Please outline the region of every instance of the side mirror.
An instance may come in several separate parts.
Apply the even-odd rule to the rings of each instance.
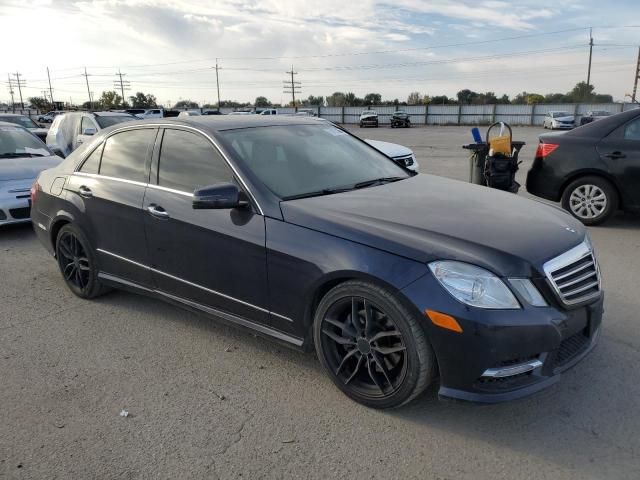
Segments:
[[[85,128],[82,132],[83,135],[91,136],[97,133],[95,128]]]
[[[245,193],[238,188],[238,186],[232,183],[221,183],[202,188],[195,191],[193,195],[193,209],[230,209],[248,206],[248,199]]]

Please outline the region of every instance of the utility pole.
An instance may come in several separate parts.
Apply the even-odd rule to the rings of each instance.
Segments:
[[[49,87],[50,96],[52,105],[52,109],[55,110],[56,108],[54,102],[52,91],[51,81],[50,76],[49,69],[47,66],[47,72]]]
[[[639,46],[637,64],[635,77],[634,81],[634,85],[632,93],[632,103],[636,103],[636,98],[638,83],[640,79],[640,48]]]
[[[121,73],[119,69],[118,71],[115,75],[119,78],[119,82],[117,79],[114,84],[116,88],[119,86],[121,92],[123,105],[124,107],[125,100],[124,90],[130,90],[130,82],[126,80],[122,80],[124,79],[122,77],[126,75],[125,73]]]
[[[292,102],[294,107],[294,111],[297,112],[297,107],[295,99],[295,92],[301,93],[301,82],[294,80],[294,75],[297,75],[299,73],[294,71],[293,64],[290,71],[284,72],[291,76],[290,80],[283,81],[284,85],[284,89],[285,89],[283,93],[291,93],[292,97]]]
[[[589,56],[588,66],[587,83],[587,90],[590,84],[591,69],[592,61],[592,53],[594,42],[593,44],[592,30],[590,27]],[[586,91],[585,94],[587,93]]]
[[[220,111],[220,97],[219,78],[219,72],[218,74],[219,69],[218,62],[218,58],[216,58],[216,63],[215,67],[216,75],[217,97],[217,103],[218,111]]]
[[[8,74],[8,86],[11,97],[12,108],[12,112],[15,113],[15,108],[14,93],[13,86],[10,74]]]
[[[85,66],[84,71],[85,73],[81,75],[84,76],[85,76],[86,83],[88,96],[89,98],[89,102],[90,110],[93,110],[93,103],[90,89],[88,79],[89,73],[88,75],[87,71]]]
[[[23,76],[18,72],[12,75],[15,77],[15,82],[18,87],[20,98],[21,109],[24,109],[24,106],[22,94],[21,90],[22,86],[25,86],[25,82],[19,77]]]

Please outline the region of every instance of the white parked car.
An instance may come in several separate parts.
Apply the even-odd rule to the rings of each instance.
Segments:
[[[243,111],[236,111],[228,113],[228,115],[251,115],[255,114],[253,112]]]
[[[51,111],[41,115],[38,118],[38,122],[45,123],[52,123],[54,118],[58,115],[64,113],[63,111]]]
[[[384,154],[403,166],[413,171],[419,172],[419,165],[414,153],[411,149],[401,145],[377,140],[365,139],[364,141]]]
[[[55,156],[51,150],[38,138],[24,128],[8,122],[0,122],[0,226],[7,224],[26,222],[30,221],[31,188],[35,180],[41,171],[54,167],[61,162],[62,158]]]
[[[181,118],[193,116],[200,116],[202,115],[200,111],[198,110],[185,110],[187,111],[182,111],[178,114],[178,118]]]
[[[122,112],[70,112],[62,115],[58,115],[48,131],[46,138],[46,143],[49,148],[61,156],[66,157],[79,146],[83,143],[90,140],[98,131],[119,123],[134,120],[138,118],[133,115]]]
[[[138,115],[139,117],[144,119],[157,118],[164,118],[164,113],[163,109],[159,108],[151,108],[153,109],[148,109],[143,113]]]
[[[278,113],[278,109],[268,108],[267,109],[261,110],[259,114],[260,115],[277,115]]]
[[[372,126],[377,128],[379,125],[378,116],[378,112],[371,110],[366,110],[361,113],[359,120],[359,124],[361,128],[367,126]]]
[[[566,111],[549,111],[546,115],[543,122],[543,128],[547,129],[548,128],[552,130],[557,129],[573,129],[575,126],[575,116]]]
[[[47,135],[47,129],[43,128],[26,115],[9,113],[2,113],[0,116],[0,122],[7,122],[15,124],[21,126],[25,128],[37,136],[44,141]]]

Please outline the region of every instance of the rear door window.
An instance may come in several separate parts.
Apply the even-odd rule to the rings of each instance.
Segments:
[[[100,161],[102,154],[103,146],[102,142],[89,156],[82,165],[79,170],[84,173],[97,174],[99,173]]]
[[[156,129],[136,129],[122,132],[112,135],[105,142],[99,173],[103,175],[128,180],[146,183],[148,179],[146,165],[150,148],[155,138]]]
[[[640,119],[637,119],[627,124],[624,128],[624,139],[629,140],[640,141]]]

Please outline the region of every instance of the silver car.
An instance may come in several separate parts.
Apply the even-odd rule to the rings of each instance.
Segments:
[[[543,128],[547,129],[548,128],[552,130],[557,129],[573,129],[575,126],[575,119],[574,115],[566,111],[549,111],[546,115],[543,122]]]
[[[46,128],[43,128],[36,123],[29,117],[25,115],[20,114],[6,113],[2,113],[0,116],[0,122],[7,122],[22,126],[27,129],[38,137],[45,142],[48,131]]]
[[[23,127],[7,122],[0,122],[0,226],[7,224],[26,222],[30,221],[31,186],[41,171],[51,168],[61,162],[62,158],[55,156],[52,152],[40,139]]]

